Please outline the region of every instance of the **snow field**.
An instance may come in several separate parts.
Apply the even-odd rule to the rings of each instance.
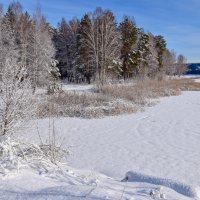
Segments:
[[[33,168],[26,166],[20,166],[20,170],[18,174],[10,174],[7,176],[0,175],[0,199],[6,200],[13,199],[62,199],[73,200],[77,199],[96,200],[110,199],[115,200],[143,200],[152,198],[157,199],[161,198],[157,193],[162,186],[163,198],[173,200],[183,200],[200,199],[200,172],[199,168],[200,164],[200,149],[199,145],[200,137],[200,123],[199,119],[200,109],[200,92],[183,92],[182,96],[177,96],[161,98],[159,103],[156,106],[147,108],[142,112],[100,119],[65,118],[55,119],[56,143],[61,144],[64,148],[68,148],[72,153],[68,158],[67,165],[57,169]],[[39,143],[38,130],[40,133],[44,142],[48,137],[49,118],[30,122],[29,126],[18,135],[24,142]],[[92,92],[93,86],[72,86],[63,89],[66,90],[84,92]],[[154,196],[149,195],[152,191],[157,195]],[[122,183],[121,180],[127,180]]]
[[[62,118],[55,121],[55,127],[65,147],[69,147],[73,154],[68,157],[68,164],[73,167],[82,170],[88,170],[104,174],[119,181],[123,179],[126,173],[131,170],[137,173],[146,174],[155,177],[161,177],[157,179],[155,178],[152,185],[157,184],[166,186],[176,191],[175,197],[181,195],[181,199],[188,198],[196,199],[199,193],[200,180],[197,178],[200,177],[200,172],[199,168],[200,164],[200,149],[199,145],[200,137],[200,123],[199,119],[200,109],[200,92],[184,92],[181,96],[177,96],[162,98],[160,103],[153,107],[148,108],[143,112],[139,112],[135,114],[125,115],[114,117],[108,117],[101,119],[92,119]],[[48,136],[48,119],[38,121],[38,127],[44,138]],[[37,142],[36,138],[36,128],[32,127],[24,132],[26,139]],[[148,178],[139,184],[146,184]],[[163,181],[171,179],[171,183]]]

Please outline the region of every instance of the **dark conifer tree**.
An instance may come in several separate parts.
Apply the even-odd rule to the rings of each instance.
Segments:
[[[138,62],[139,66],[137,67],[139,67],[138,71],[141,76],[143,77],[148,75],[148,70],[149,64],[148,60],[150,53],[151,55],[149,43],[149,38],[148,34],[145,34],[144,31],[141,35],[141,36],[139,40],[138,44],[139,64]]]
[[[90,56],[91,54],[91,49],[87,47],[89,46],[87,45],[88,35],[85,33],[87,33],[91,30],[92,26],[92,23],[90,17],[86,14],[85,14],[81,21],[80,26],[79,32],[78,35],[78,43],[79,49],[78,47],[79,53],[79,60],[80,66],[83,70],[83,74],[84,73],[88,83],[90,84],[92,76],[95,74],[94,61],[93,63]]]
[[[163,36],[159,35],[155,37],[156,43],[156,47],[158,55],[159,70],[158,68],[159,72],[163,67],[163,58],[166,48],[166,42]]]
[[[138,34],[136,25],[133,19],[130,18],[126,16],[123,21],[120,25],[119,27],[121,34],[122,46],[121,51],[122,67],[124,80],[130,73],[130,68],[129,70],[130,64],[129,66],[130,60],[130,54],[133,48],[137,41]]]

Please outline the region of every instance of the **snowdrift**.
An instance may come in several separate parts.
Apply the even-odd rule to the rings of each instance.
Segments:
[[[199,188],[188,185],[177,181],[169,179],[160,178],[152,176],[146,175],[139,173],[131,171],[130,171],[126,173],[125,178],[121,181],[134,182],[139,182],[148,183],[156,185],[164,186],[170,188],[179,193],[185,196],[193,198],[200,198],[200,192]]]

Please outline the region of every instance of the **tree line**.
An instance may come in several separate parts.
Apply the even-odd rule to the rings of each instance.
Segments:
[[[56,58],[59,62],[59,67],[62,78],[68,78],[69,81],[74,81],[79,82],[84,76],[90,84],[91,78],[102,85],[108,80],[117,79],[126,79],[139,77],[142,78],[156,78],[161,79],[167,75],[179,75],[185,73],[186,69],[186,58],[182,55],[176,56],[176,53],[172,50],[168,50],[166,41],[164,37],[160,35],[156,36],[149,32],[147,34],[142,28],[138,28],[133,17],[125,16],[122,22],[118,24],[114,15],[111,10],[104,10],[98,7],[94,12],[90,12],[84,15],[81,20],[75,18],[67,22],[63,17],[56,31],[54,42],[57,50]]]
[[[19,70],[24,70],[24,76],[29,76],[33,88],[49,85],[55,87],[55,82],[59,77],[62,79],[67,78],[69,82],[74,82],[78,83],[85,82],[90,83],[94,81],[100,85],[104,84],[109,80],[139,78],[144,78],[161,79],[167,75],[179,75],[185,72],[184,63],[187,61],[183,55],[176,56],[175,52],[168,49],[165,38],[160,35],[156,36],[149,32],[145,32],[142,28],[138,28],[133,17],[125,16],[122,22],[117,23],[116,18],[112,11],[98,8],[93,12],[88,12],[80,19],[75,18],[67,22],[63,17],[56,28],[48,23],[46,19],[42,14],[38,7],[32,16],[27,12],[23,12],[22,5],[18,2],[12,2],[5,13],[0,5],[0,75],[8,61],[17,66]]]

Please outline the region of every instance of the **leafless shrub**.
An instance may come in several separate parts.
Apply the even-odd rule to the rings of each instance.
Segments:
[[[65,148],[63,147],[63,143],[64,139],[62,136],[62,138],[60,137],[58,132],[56,129],[54,119],[51,119],[49,116],[48,134],[48,136],[46,140],[42,139],[42,136],[39,130],[37,125],[37,130],[40,141],[39,149],[41,150],[42,154],[44,154],[46,158],[52,162],[54,164],[60,163],[60,162],[64,160],[69,153],[69,151]]]
[[[46,168],[51,167],[49,168],[56,166],[58,162],[59,164],[60,162],[60,158],[70,153],[66,150],[61,149],[60,147],[55,145],[54,143],[50,144],[45,144],[37,145],[28,143],[24,143],[21,141],[16,141],[8,137],[8,138],[0,143],[0,174],[5,176],[9,174],[10,173],[18,173],[21,167],[28,166],[39,169],[41,167]]]

